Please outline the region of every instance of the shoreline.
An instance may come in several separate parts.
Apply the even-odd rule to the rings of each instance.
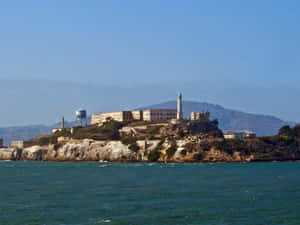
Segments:
[[[147,164],[195,164],[221,164],[221,163],[225,164],[229,164],[233,163],[234,164],[243,163],[247,164],[256,163],[263,163],[267,162],[271,163],[290,162],[300,162],[300,158],[298,159],[277,160],[261,160],[259,159],[251,161],[180,161],[182,162],[176,161],[170,161],[166,162],[160,161],[153,161],[155,162],[149,161],[117,161],[119,160],[111,161],[106,161],[86,160],[12,160],[4,160],[0,159],[0,162],[44,162],[65,163],[69,163],[67,162],[74,163],[100,163],[106,164],[104,163],[119,164],[136,164],[140,163]]]

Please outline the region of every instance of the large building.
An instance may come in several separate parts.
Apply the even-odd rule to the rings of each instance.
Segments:
[[[176,119],[179,120],[183,119],[182,102],[182,96],[180,92],[177,99],[177,110],[175,109],[155,109],[141,110],[127,111],[105,112],[98,114],[96,114],[92,115],[91,120],[91,125],[102,123],[109,120],[113,120],[122,122],[125,121],[161,121],[172,120]]]
[[[173,109],[149,109],[147,110],[123,111],[111,112],[106,112],[92,115],[91,120],[91,125],[96,124],[102,123],[109,120],[113,120],[122,122],[125,121],[152,121],[167,120],[176,119],[177,115],[177,110]]]

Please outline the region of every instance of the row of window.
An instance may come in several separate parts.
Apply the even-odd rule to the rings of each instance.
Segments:
[[[176,113],[151,113],[152,116],[176,116]]]

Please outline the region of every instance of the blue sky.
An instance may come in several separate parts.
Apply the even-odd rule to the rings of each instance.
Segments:
[[[135,87],[139,85],[151,85],[170,86],[179,90],[184,86],[199,84],[199,90],[188,94],[189,99],[210,101],[229,107],[257,113],[273,114],[287,120],[300,120],[300,108],[295,101],[291,105],[287,110],[289,99],[295,99],[299,93],[300,32],[299,28],[300,14],[300,2],[295,0],[286,1],[272,0],[264,0],[240,1],[236,0],[220,1],[212,0],[208,1],[190,0],[191,1],[163,0],[143,1],[139,0],[83,1],[74,0],[66,1],[35,1],[31,0],[21,1],[10,0],[0,2],[0,80],[45,80],[93,85],[99,85],[127,87]],[[201,92],[201,86],[225,93],[212,97],[210,92]],[[258,90],[263,95],[260,102]],[[164,101],[158,98],[157,102]]]

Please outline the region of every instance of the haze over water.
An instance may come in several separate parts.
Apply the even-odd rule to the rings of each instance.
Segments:
[[[92,163],[59,163],[37,162],[0,162],[0,224],[8,224],[12,225],[27,224],[33,225],[37,224],[54,225],[70,224],[75,225],[104,224],[235,224],[299,224],[300,216],[296,214],[300,209],[300,162],[265,163],[197,164],[146,164],[138,163],[134,164]]]

